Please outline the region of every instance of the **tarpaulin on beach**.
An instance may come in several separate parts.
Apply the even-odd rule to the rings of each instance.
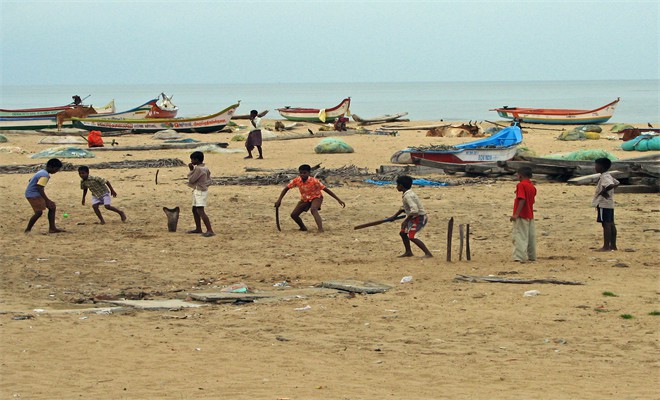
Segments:
[[[441,182],[424,179],[414,179],[413,182],[414,185],[423,186],[449,186],[449,184],[445,182]],[[368,179],[364,182],[382,186],[385,185],[395,184],[395,181],[384,181]]]

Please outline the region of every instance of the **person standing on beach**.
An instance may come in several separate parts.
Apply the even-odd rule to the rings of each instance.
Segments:
[[[536,190],[534,185],[531,181],[532,175],[532,171],[530,167],[521,167],[517,173],[519,182],[516,187],[516,196],[514,202],[513,213],[509,220],[513,223],[513,241],[514,245],[513,256],[513,260],[517,262],[536,261],[536,248],[535,229],[533,207],[535,202]]]
[[[592,202],[592,206],[596,207],[597,215],[597,222],[602,223],[603,233],[603,247],[596,251],[613,251],[617,250],[616,240],[617,236],[617,232],[614,220],[614,189],[619,185],[619,181],[614,178],[608,171],[611,166],[611,161],[607,158],[600,158],[595,160],[595,169],[600,175]]]
[[[323,200],[322,190],[337,200],[344,209],[345,203],[319,180],[314,177],[310,176],[311,170],[311,166],[305,163],[299,167],[299,176],[293,179],[282,191],[278,199],[275,203],[276,208],[280,207],[282,199],[289,190],[295,187],[298,187],[301,195],[301,199],[292,212],[290,216],[297,224],[302,232],[308,230],[300,216],[303,212],[310,211],[314,218],[319,232],[324,232],[320,211]]]
[[[45,168],[38,171],[30,180],[25,191],[25,196],[32,207],[34,212],[33,216],[31,217],[25,230],[26,234],[30,233],[34,225],[43,214],[43,210],[48,209],[49,233],[59,233],[65,231],[56,227],[55,221],[56,213],[56,204],[46,195],[45,188],[50,179],[50,175],[59,172],[63,165],[59,159],[54,158],[47,161]]]
[[[192,211],[196,229],[186,232],[190,234],[202,233],[202,236],[207,237],[216,236],[211,226],[210,220],[205,211],[207,203],[208,189],[212,183],[210,171],[204,163],[204,154],[199,151],[195,151],[190,156],[191,162],[188,164],[190,171],[187,176],[188,180],[187,185],[193,189],[193,194]],[[207,231],[203,233],[201,225],[203,221]]]
[[[249,133],[245,143],[245,146],[248,152],[248,156],[245,157],[245,159],[249,159],[253,158],[252,154],[252,150],[256,147],[258,151],[259,155],[256,159],[263,159],[262,148],[262,131],[261,133],[262,125],[261,119],[258,115],[257,110],[251,110],[250,115],[250,121],[252,128]]]
[[[403,192],[402,198],[403,206],[391,217],[387,220],[395,220],[397,216],[405,212],[406,216],[401,225],[399,234],[403,242],[405,251],[398,257],[412,257],[413,255],[410,243],[412,242],[424,252],[424,257],[434,257],[421,239],[416,238],[416,234],[420,232],[427,224],[428,218],[425,210],[418,196],[411,190],[413,182],[413,178],[409,176],[406,175],[398,177],[396,181],[397,185],[396,188],[399,192]]]
[[[92,207],[96,215],[99,219],[102,226],[105,222],[100,210],[100,205],[103,204],[106,209],[119,214],[122,222],[125,222],[127,218],[124,212],[111,205],[111,196],[116,198],[117,194],[109,181],[101,177],[89,175],[89,167],[85,166],[79,166],[78,171],[81,181],[80,187],[83,191],[82,200],[82,205],[85,205],[85,201],[88,190],[92,192]]]

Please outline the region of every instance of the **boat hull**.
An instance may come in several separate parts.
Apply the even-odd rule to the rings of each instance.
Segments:
[[[216,132],[223,129],[229,122],[239,104],[237,103],[215,114],[193,118],[177,118],[169,119],[165,118],[153,119],[117,119],[91,118],[73,119],[73,123],[74,127],[87,130],[98,130],[103,132],[116,131],[130,131],[136,133],[154,133],[164,130],[172,130],[185,133],[207,133]]]
[[[413,159],[416,158],[439,162],[464,164],[469,163],[490,163],[500,161],[507,161],[512,159],[516,155],[517,145],[505,148],[481,149],[465,149],[457,151],[427,151],[421,152],[411,151],[410,154]]]
[[[309,122],[332,122],[341,116],[349,112],[350,102],[350,98],[345,98],[341,103],[334,107],[325,109],[305,108],[293,108],[289,107],[276,109],[284,119],[292,121]]]
[[[507,119],[516,120],[527,123],[552,124],[572,125],[591,124],[599,124],[607,122],[613,115],[620,98],[602,107],[592,110],[554,109],[507,107],[493,109],[490,111],[496,111],[500,117]]]
[[[11,109],[0,109],[0,118],[17,118],[22,119],[43,118],[50,117],[54,118],[60,112],[69,109],[75,108],[76,106],[70,104],[70,105],[43,108],[21,109],[9,110]],[[98,114],[110,114],[116,112],[114,100],[110,100],[104,107],[95,108]]]

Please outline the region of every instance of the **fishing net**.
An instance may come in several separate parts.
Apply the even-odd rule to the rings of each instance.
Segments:
[[[314,149],[314,151],[319,154],[347,153],[353,153],[354,149],[349,145],[343,141],[339,139],[331,138],[324,138]]]
[[[596,140],[600,139],[599,133],[591,131],[583,131],[579,126],[569,131],[563,131],[557,139],[559,140],[566,141],[589,140]]]
[[[611,132],[617,133],[625,129],[630,129],[635,128],[631,125],[622,123],[617,123],[612,126],[610,130],[611,130]]]
[[[93,158],[96,156],[91,151],[79,148],[73,147],[68,147],[56,147],[47,149],[32,155],[31,158]]]
[[[631,140],[624,142],[621,146],[622,149],[626,151],[645,151],[660,150],[660,136],[652,135],[639,135],[639,136]]]
[[[574,152],[549,155],[543,157],[547,158],[568,160],[575,161],[591,161],[595,160],[599,158],[607,158],[613,161],[618,159],[614,155],[604,150],[600,150],[596,149],[592,150],[587,149],[583,149]]]
[[[8,138],[7,140],[6,136],[0,134],[0,143],[3,143],[8,142]]]

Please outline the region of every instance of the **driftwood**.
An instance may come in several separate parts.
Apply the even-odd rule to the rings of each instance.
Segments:
[[[274,137],[265,137],[261,140],[265,141],[286,140],[318,138],[323,137],[328,137],[349,136],[357,134],[364,133],[364,131],[352,130],[351,130],[341,132],[337,131],[325,131],[311,132],[311,131],[306,134],[286,135],[284,136],[282,135]]]
[[[394,125],[385,125],[381,126],[382,131],[383,130],[427,130],[435,128],[450,126],[451,124],[441,124],[437,125],[428,125],[416,126]]]
[[[93,164],[85,164],[94,169],[122,169],[145,168],[156,168],[177,167],[187,165],[182,160],[170,158],[165,159],[131,160],[112,162],[105,162]],[[45,167],[44,163],[40,164],[20,165],[0,165],[0,174],[29,174],[34,173]],[[78,166],[64,161],[61,171],[73,171],[77,170]]]
[[[551,279],[526,279],[508,278],[490,277],[492,276],[481,277],[466,275],[457,274],[457,276],[453,279],[456,281],[479,282],[500,283],[523,284],[548,284],[571,285],[584,285],[584,282],[571,281],[567,281]]]
[[[622,185],[616,188],[616,194],[627,193],[656,193],[660,192],[660,186],[656,185]]]
[[[438,162],[419,158],[413,158],[413,162],[418,165],[441,169],[446,173],[452,173],[461,172],[478,175],[509,175],[514,173],[503,168],[498,167],[496,163],[467,163],[463,164]]]

